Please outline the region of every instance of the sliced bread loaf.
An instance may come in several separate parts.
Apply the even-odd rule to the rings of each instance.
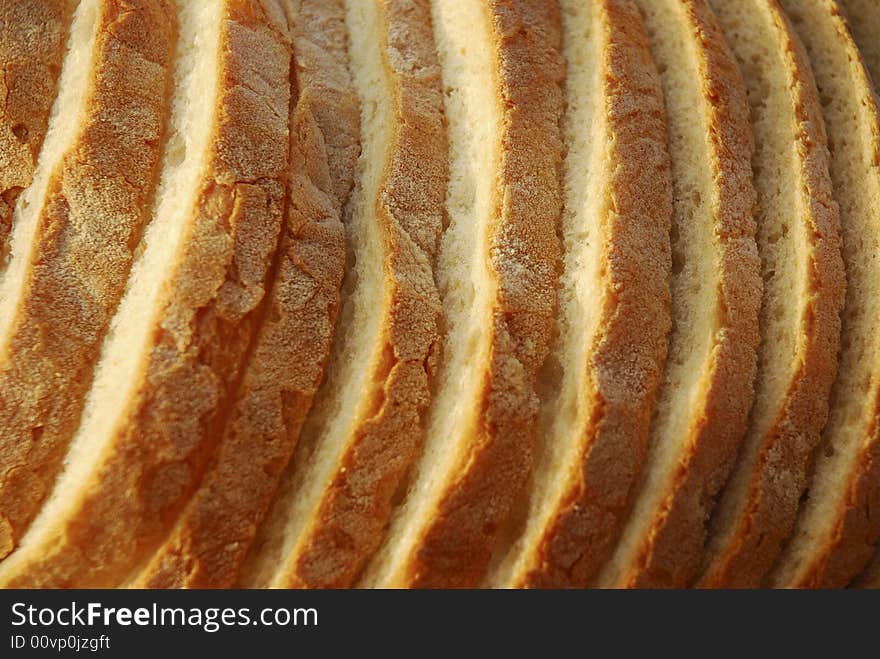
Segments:
[[[832,390],[829,417],[815,461],[806,500],[801,507],[795,533],[772,572],[768,584],[780,587],[842,587],[861,571],[872,556],[880,531],[880,338],[880,261],[877,257],[880,228],[880,106],[865,67],[837,5],[833,0],[783,0],[782,4],[807,49],[822,103],[831,156],[830,165],[834,196],[839,205],[847,283],[845,309],[842,316],[841,347],[838,376]]]
[[[294,36],[296,79],[290,126],[291,142],[289,198],[268,306],[212,465],[171,533],[132,585],[154,587],[231,587],[261,519],[266,512],[297,441],[305,417],[321,379],[334,328],[345,261],[345,238],[340,216],[350,188],[357,154],[349,138],[357,134],[358,114],[346,111],[358,105],[347,66],[346,35],[342,2],[307,0],[300,3],[286,3]]]
[[[829,391],[835,375],[845,284],[841,257],[837,204],[832,200],[827,148],[819,98],[804,49],[776,0],[710,0],[742,71],[748,89],[756,148],[752,163],[758,196],[757,237],[764,284],[756,394],[748,430],[736,466],[715,513],[701,587],[757,587],[774,562],[794,525],[812,458],[827,417]]]
[[[557,5],[537,0],[469,0],[461,2],[434,1],[431,7],[434,33],[441,62],[450,148],[450,179],[445,203],[449,223],[444,234],[437,269],[445,320],[443,358],[427,423],[426,443],[385,542],[365,572],[359,584],[386,587],[440,587],[476,585],[484,573],[500,529],[527,478],[537,416],[536,376],[548,353],[553,329],[559,249],[557,230],[561,208],[560,171],[561,167],[562,65],[560,54],[561,26]]]
[[[280,587],[348,586],[381,540],[390,514],[392,496],[423,443],[422,417],[430,400],[429,381],[436,357],[440,303],[432,271],[442,226],[442,207],[446,183],[446,151],[440,83],[427,2],[349,0],[346,8],[351,41],[352,72],[362,107],[362,156],[348,224],[355,265],[347,284],[339,337],[322,391],[304,427],[302,443],[246,567],[243,584]]]
[[[174,16],[165,0],[130,3],[119,0],[84,0],[78,5],[70,32],[60,86],[32,184],[20,197],[12,219],[11,252],[0,290],[0,556],[6,556],[21,537],[52,486],[72,434],[76,429],[102,340],[122,294],[155,185],[166,112],[166,98],[174,38]]]
[[[31,184],[42,144],[47,130],[65,49],[74,4],[73,0],[1,0],[0,5],[0,60],[3,64],[3,74],[0,78],[0,98],[5,99],[0,108],[0,274],[4,270],[14,209],[19,193]]]
[[[631,0],[562,1],[563,51],[566,67],[564,137],[567,149],[564,167],[564,208],[562,219],[565,270],[559,282],[558,341],[542,373],[539,392],[542,396],[535,465],[526,494],[507,533],[514,539],[500,545],[486,584],[496,587],[513,586],[568,587],[585,585],[608,554],[645,451],[649,423],[665,357],[669,324],[670,226],[672,190],[662,92],[641,19]]]
[[[674,211],[672,229],[672,328],[668,357],[645,464],[628,520],[612,557],[600,572],[597,583],[606,587],[685,587],[696,574],[702,555],[707,518],[731,467],[748,418],[758,342],[758,311],[761,299],[760,265],[754,238],[754,192],[751,169],[752,141],[746,92],[735,61],[705,0],[637,0],[660,73],[666,104],[674,190]]]
[[[228,0],[206,3],[175,1],[179,26],[170,137],[166,144],[161,177],[149,225],[123,299],[106,338],[82,418],[54,490],[17,550],[0,567],[0,584],[7,586],[113,586],[125,581],[165,535],[193,491],[216,441],[229,391],[235,391],[240,364],[248,348],[280,228],[288,153],[289,85],[291,53],[281,8],[268,0]],[[170,6],[161,15],[174,15]]]

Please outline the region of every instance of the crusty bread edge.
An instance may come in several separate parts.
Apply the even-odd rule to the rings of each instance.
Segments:
[[[672,189],[662,91],[640,16],[630,0],[601,0],[593,10],[601,17],[595,27],[601,31],[604,73],[600,78],[608,131],[615,137],[606,144],[608,162],[616,163],[611,174],[612,217],[604,220],[606,234],[602,251],[602,299],[598,329],[587,352],[588,405],[593,411],[577,457],[582,467],[575,472],[553,514],[514,585],[534,587],[569,587],[586,585],[610,550],[631,488],[644,456],[650,420],[666,354],[669,327],[669,278],[671,263],[669,232],[672,209]],[[614,470],[604,468],[613,461]],[[634,77],[635,66],[642,67]]]
[[[45,204],[37,221],[34,250],[29,256],[21,300],[16,308],[3,310],[12,316],[6,351],[0,349],[0,458],[3,466],[0,481],[0,557],[8,554],[23,536],[50,491],[79,418],[103,336],[121,296],[146,215],[138,204],[148,204],[156,188],[161,144],[147,143],[136,153],[105,125],[108,112],[119,114],[119,123],[155,120],[159,136],[165,130],[167,89],[161,89],[152,103],[147,92],[140,96],[140,108],[131,107],[120,85],[147,84],[140,63],[118,53],[136,53],[147,61],[152,54],[164,68],[166,87],[170,87],[170,61],[174,38],[174,20],[163,0],[132,11],[117,0],[103,0],[98,8],[98,27],[88,85],[88,108],[74,143],[50,175]],[[83,208],[86,196],[92,208]],[[105,213],[95,212],[99,204]]]
[[[804,588],[841,588],[865,567],[873,554],[880,538],[880,390],[875,377],[872,387],[873,392],[863,408],[862,418],[867,420],[865,438],[858,451],[853,470],[841,488],[840,507],[830,533],[823,538],[805,565],[798,569],[793,581],[783,585]],[[880,100],[873,88],[871,79],[837,2],[822,0],[828,9],[828,15],[848,52],[862,84],[862,100],[866,114],[872,117],[871,144],[875,163],[880,161]],[[880,359],[880,353],[873,358]]]
[[[715,233],[718,246],[718,327],[706,373],[701,380],[702,392],[695,397],[698,413],[694,415],[682,458],[647,534],[641,539],[635,560],[621,576],[618,587],[684,587],[694,577],[702,557],[706,520],[728,475],[745,430],[752,397],[758,343],[758,313],[762,292],[759,261],[754,237],[755,226],[752,214],[755,200],[751,168],[752,138],[746,94],[740,72],[706,0],[695,0],[680,6],[694,33],[705,109],[708,115],[712,177],[716,187],[712,202],[717,223]]]
[[[258,303],[280,226],[283,179],[287,165],[287,117],[275,117],[284,124],[282,134],[272,134],[271,127],[259,125],[260,116],[243,100],[251,95],[240,76],[254,54],[233,46],[233,31],[256,25],[285,42],[254,0],[224,0],[220,68],[214,123],[215,139],[192,220],[182,242],[186,246],[177,263],[160,312],[161,323],[152,334],[153,347],[140,372],[128,374],[141,384],[121,414],[106,452],[97,458],[89,480],[39,546],[33,546],[2,579],[6,587],[111,587],[124,582],[172,524],[195,487],[216,440],[210,441],[222,421],[223,390],[239,369],[243,344],[248,344],[254,316],[247,309]],[[260,135],[259,148],[246,153],[240,145]],[[242,294],[233,293],[225,284],[243,290]],[[289,53],[283,67],[289,67]]]
[[[324,135],[313,114],[313,104],[322,102],[320,89],[314,89],[315,76],[321,86],[323,69],[299,71],[302,88],[292,80],[290,132],[291,140],[289,195],[280,245],[276,255],[275,276],[261,327],[214,460],[171,535],[133,584],[155,588],[231,587],[291,455],[322,376],[334,331],[345,260],[345,237],[340,215],[342,203],[336,196],[339,185],[331,178]],[[350,128],[341,117],[325,128],[334,140]],[[336,170],[353,172],[340,157]],[[349,189],[342,180],[342,195]],[[300,15],[288,17],[291,22],[299,19]]]
[[[490,242],[489,266],[496,294],[489,333],[489,362],[479,365],[483,381],[477,404],[479,418],[473,436],[468,437],[430,518],[422,521],[416,546],[406,557],[393,584],[397,587],[434,588],[473,586],[478,583],[490,559],[499,530],[526,481],[530,466],[538,401],[534,389],[536,375],[549,351],[555,313],[555,290],[560,258],[557,230],[561,209],[561,142],[562,94],[561,27],[558,7],[535,0],[492,0],[488,5],[499,109],[502,119],[501,153],[489,230]],[[518,273],[531,273],[527,281]]]
[[[763,437],[746,494],[737,504],[739,513],[718,553],[710,557],[707,572],[698,580],[701,587],[759,586],[794,526],[801,496],[805,488],[813,450],[819,442],[828,411],[828,397],[837,369],[837,352],[840,340],[840,314],[844,301],[845,279],[840,251],[839,219],[836,205],[832,198],[827,158],[827,145],[820,103],[806,52],[778,4],[770,2],[762,5],[769,13],[785,46],[784,56],[788,64],[799,132],[796,144],[799,156],[804,234],[812,241],[807,268],[809,298],[801,316],[793,373],[775,419]],[[794,475],[795,489],[790,478],[780,481],[778,473]]]
[[[439,350],[441,306],[433,272],[441,231],[447,172],[447,153],[439,71],[427,1],[385,0],[380,9],[383,26],[380,51],[390,84],[395,121],[375,212],[384,237],[386,285],[381,358],[374,378],[381,390],[352,433],[313,516],[276,579],[287,587],[340,587],[350,585],[382,540],[393,508],[391,500],[425,440],[423,419],[431,399],[430,384]]]

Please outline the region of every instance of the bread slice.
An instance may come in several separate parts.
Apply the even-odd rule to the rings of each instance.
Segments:
[[[880,2],[876,0],[838,0],[844,10],[852,36],[860,51],[865,64],[873,80],[876,91],[880,86]]]
[[[702,554],[707,517],[731,467],[748,418],[758,342],[758,313],[761,297],[760,266],[755,243],[753,213],[755,196],[750,165],[752,143],[746,92],[735,61],[705,0],[637,0],[661,75],[666,104],[674,189],[674,212],[672,230],[672,328],[667,363],[643,473],[630,514],[612,558],[601,570],[597,583],[606,587],[685,587],[696,574]]]
[[[836,3],[829,0],[786,0],[782,3],[809,54],[822,104],[831,153],[830,166],[834,194],[840,209],[844,263],[847,274],[847,295],[843,314],[838,377],[832,389],[829,417],[816,459],[806,501],[802,505],[794,535],[770,575],[769,584],[780,587],[842,587],[862,570],[873,554],[880,532],[880,315],[880,262],[877,258],[877,245],[880,238],[880,106],[867,72]]]
[[[0,3],[0,59],[3,63],[3,74],[0,78],[0,98],[5,99],[0,109],[0,273],[5,267],[9,235],[16,201],[21,191],[31,184],[40,151],[47,129],[63,58],[74,5],[73,0],[7,0]]]
[[[339,587],[348,585],[381,540],[390,512],[392,496],[424,440],[421,418],[430,399],[429,384],[439,332],[440,302],[432,271],[442,225],[442,207],[446,181],[446,153],[439,71],[434,50],[427,2],[349,0],[347,6],[352,73],[362,106],[362,155],[348,225],[355,265],[347,280],[339,337],[328,368],[328,378],[303,429],[302,443],[242,576],[242,584],[265,587]]]
[[[340,217],[341,207],[351,183],[357,154],[347,138],[357,134],[358,114],[344,111],[358,105],[347,66],[343,3],[307,0],[295,7],[288,3],[290,25],[297,30],[293,39],[297,71],[296,99],[291,118],[291,147],[289,199],[268,306],[214,461],[172,532],[133,584],[151,587],[231,587],[262,518],[270,504],[321,379],[334,328],[345,261],[345,237]],[[311,40],[313,35],[338,35],[339,40],[319,50]],[[341,111],[334,115],[327,105],[327,93],[332,93]],[[332,170],[328,165],[327,144],[337,144]],[[323,111],[324,125],[315,120],[316,109]]]
[[[663,367],[669,323],[670,229],[672,190],[662,92],[641,19],[631,0],[562,1],[563,49],[566,65],[564,137],[567,146],[562,231],[565,254],[557,314],[559,337],[541,379],[542,399],[535,467],[519,514],[525,521],[508,530],[516,541],[499,547],[486,584],[494,587],[515,586],[571,587],[585,585],[608,554],[645,451],[650,418]]]
[[[435,38],[441,62],[450,145],[450,180],[445,204],[449,222],[443,238],[437,271],[445,316],[444,354],[428,419],[426,445],[385,542],[359,582],[363,586],[398,587],[475,586],[485,570],[500,529],[527,478],[537,416],[536,375],[548,353],[552,335],[560,245],[556,234],[561,210],[561,137],[562,99],[561,24],[557,6],[538,0],[506,0],[451,2],[436,0],[431,6]]]
[[[119,0],[82,0],[73,19],[61,80],[33,181],[15,207],[9,264],[0,287],[0,556],[6,556],[21,537],[52,485],[71,435],[75,431],[102,339],[122,293],[145,217],[143,209],[153,194],[165,120],[166,96],[174,38],[174,21],[164,0],[144,2],[135,7]]]
[[[348,63],[348,35],[345,20],[344,0],[283,0],[289,19],[295,54],[298,83],[301,88],[308,89],[308,106],[322,135],[338,212],[342,215],[350,197],[356,164],[360,151],[360,110]]]
[[[754,180],[758,195],[758,247],[761,258],[764,286],[756,393],[748,430],[736,466],[715,513],[700,587],[759,587],[794,526],[812,458],[827,417],[829,391],[835,376],[845,284],[841,257],[838,210],[831,193],[827,146],[819,98],[805,51],[777,2],[766,0],[710,0],[744,75],[749,95],[756,150],[753,159]]]
[[[280,229],[288,154],[289,84],[291,53],[280,7],[268,1],[246,0],[200,3],[176,1],[180,30],[171,121],[172,127],[150,225],[124,297],[103,346],[82,419],[53,492],[18,548],[0,567],[0,584],[11,586],[111,586],[124,582],[167,532],[196,485],[216,440],[227,396],[233,390],[259,312],[266,278]]]

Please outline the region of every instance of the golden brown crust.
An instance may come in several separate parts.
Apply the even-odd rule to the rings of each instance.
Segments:
[[[13,212],[19,193],[31,183],[37,160],[47,128],[65,48],[65,42],[74,4],[72,0],[1,0],[0,5],[0,100],[0,180],[0,274],[4,268],[2,261],[6,259],[7,242],[12,226]]]
[[[334,188],[340,216],[352,190],[356,163],[360,150],[359,126],[360,118],[357,96],[354,92],[348,65],[347,34],[342,0],[284,0],[289,15],[299,81],[302,86],[311,89],[309,101],[311,112],[323,136],[329,165],[331,183]]]
[[[165,535],[193,491],[218,438],[224,405],[233,390],[254,329],[281,222],[288,153],[289,78],[291,54],[288,40],[259,0],[224,0],[220,40],[219,76],[212,144],[199,198],[186,230],[150,339],[153,343],[140,372],[126,375],[136,379],[135,392],[121,413],[113,434],[64,517],[53,521],[50,537],[30,549],[5,576],[6,586],[114,586],[124,580]]]
[[[868,430],[866,444],[859,453],[858,465],[849,476],[843,487],[845,495],[837,512],[833,530],[824,547],[813,556],[810,568],[794,585],[800,588],[843,588],[863,569],[875,552],[880,536],[880,438],[880,430],[877,426],[878,415],[876,411],[879,405],[875,398],[874,406],[874,423]]]
[[[744,86],[737,65],[705,0],[689,0],[679,8],[689,27],[700,75],[702,112],[707,116],[710,162],[696,165],[709,167],[714,187],[711,201],[716,225],[714,241],[717,248],[717,309],[705,310],[718,316],[704,376],[694,397],[686,439],[676,469],[656,509],[649,529],[640,539],[633,562],[624,569],[615,585],[623,587],[684,587],[695,576],[702,554],[706,523],[716,496],[726,479],[745,429],[753,392],[752,385],[758,342],[758,310],[761,300],[761,285],[752,214],[755,200],[750,163],[752,148],[748,106]]]
[[[377,216],[385,245],[386,299],[380,351],[384,355],[371,379],[380,384],[375,399],[360,419],[321,498],[317,511],[276,577],[279,584],[291,587],[337,587],[349,585],[380,542],[391,513],[391,498],[424,441],[421,419],[430,400],[429,385],[439,333],[440,302],[432,271],[441,230],[447,168],[439,69],[435,51],[427,1],[386,0],[380,11],[383,16],[382,53],[392,87],[392,100],[395,117],[391,145],[377,204]]]
[[[835,526],[824,556],[816,562],[808,576],[799,584],[803,587],[843,587],[869,560],[880,538],[880,388],[874,383],[871,399],[867,400],[863,413],[868,422],[863,443],[860,447],[857,466],[849,476],[844,489],[845,493]],[[857,68],[861,75],[863,102],[872,118],[870,128],[871,150],[875,169],[880,160],[880,100],[871,85],[867,70],[839,12],[837,4],[830,4],[830,13],[848,51],[850,61],[857,62]],[[874,378],[880,370],[874,368]],[[875,224],[880,218],[874,218]]]
[[[340,213],[345,200],[335,196],[350,191],[357,144],[349,145],[348,138],[357,132],[358,116],[345,111],[358,105],[345,63],[345,31],[341,31],[342,44],[322,53],[315,52],[313,44],[294,34],[294,47],[300,89],[291,118],[290,187],[286,221],[283,229],[267,311],[215,459],[171,535],[138,578],[135,584],[155,588],[185,587],[194,588],[231,586],[288,462],[322,376],[334,329],[345,260],[345,239]],[[341,4],[308,0],[292,10],[290,19],[301,35],[331,27],[333,34],[344,28]],[[327,144],[337,144],[335,167],[328,167]],[[316,106],[323,114],[326,126],[320,127],[315,117]],[[341,113],[330,113],[330,102],[338,103]],[[327,99],[328,80],[332,81],[334,97]],[[309,51],[304,62],[298,56],[304,47]]]
[[[851,467],[846,473],[833,475],[835,496],[840,495],[832,508],[832,516],[828,532],[819,532],[809,543],[809,553],[802,556],[803,563],[793,568],[790,551],[798,548],[794,539],[771,575],[771,582],[777,586],[808,588],[840,588],[848,584],[865,566],[874,554],[880,535],[880,381],[876,364],[880,354],[875,341],[868,347],[874,354],[863,354],[860,360],[870,360],[875,365],[866,382],[860,383],[857,387],[862,400],[857,419],[848,421],[862,428]],[[842,49],[847,64],[853,68],[848,72],[833,72],[835,77],[843,75],[854,83],[852,91],[857,105],[863,108],[862,119],[866,134],[860,136],[869,166],[873,166],[874,180],[859,184],[866,194],[875,195],[874,210],[880,202],[876,166],[880,161],[880,101],[873,89],[870,78],[841,13],[840,7],[835,0],[810,0],[811,6],[806,10],[822,12],[816,18],[829,21],[839,43],[832,47]],[[845,153],[836,154],[835,149],[848,150],[845,141],[852,137],[847,135],[830,138],[833,159],[846,157]],[[844,327],[844,334],[862,332],[873,338],[874,324],[864,327]],[[826,431],[821,450],[834,451],[833,439]],[[822,93],[822,75],[814,62],[818,87]],[[874,216],[868,220],[876,232],[880,218]],[[832,410],[837,396],[842,395],[840,390],[832,393]],[[790,1],[784,0],[782,4],[789,11]],[[859,303],[848,296],[846,304]],[[865,264],[859,263],[852,266],[861,269]],[[808,51],[812,47],[804,36]]]
[[[164,0],[103,0],[100,6],[99,27],[86,116],[79,137],[50,179],[45,205],[38,220],[34,250],[30,256],[22,298],[13,314],[6,342],[0,348],[0,554],[6,556],[21,537],[51,487],[70,438],[76,428],[104,333],[122,294],[155,183],[165,119],[166,95],[174,36],[173,14]]]
[[[703,587],[758,587],[794,528],[801,496],[805,488],[813,451],[819,442],[827,416],[829,391],[836,373],[840,331],[839,315],[843,305],[845,284],[840,248],[838,208],[832,198],[826,140],[820,102],[805,51],[778,4],[762,0],[748,10],[763,17],[778,43],[773,43],[785,67],[791,101],[791,116],[778,118],[796,125],[796,176],[802,190],[801,220],[807,248],[805,300],[797,331],[796,352],[791,361],[796,365],[772,423],[763,435],[755,460],[749,463],[750,475],[747,488],[736,496],[736,514],[724,529],[715,529],[724,536],[723,545],[714,548],[708,557],[707,568],[697,584]]]
[[[489,336],[490,348],[487,363],[480,366],[483,382],[479,397],[477,427],[435,506],[431,520],[424,520],[416,546],[406,558],[393,585],[419,588],[469,586],[477,584],[488,563],[499,530],[526,481],[530,466],[537,409],[535,378],[548,353],[553,330],[560,247],[556,231],[561,211],[560,171],[562,156],[561,131],[563,66],[560,55],[561,27],[557,6],[536,0],[492,0],[488,5],[495,80],[501,120],[500,157],[489,227],[489,269],[495,293]]]
[[[605,108],[607,125],[603,138],[608,145],[603,157],[612,164],[608,183],[609,217],[603,219],[602,280],[598,285],[602,298],[597,331],[587,352],[587,388],[590,398],[582,403],[594,411],[579,446],[578,460],[582,466],[565,488],[529,562],[514,584],[531,587],[584,587],[610,551],[631,486],[639,470],[645,450],[649,423],[666,353],[666,338],[669,327],[670,218],[672,211],[672,195],[662,92],[640,17],[631,0],[601,0],[594,9],[594,27],[600,34],[602,61],[600,108]]]

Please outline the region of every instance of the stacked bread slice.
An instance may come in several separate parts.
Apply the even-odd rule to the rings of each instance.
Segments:
[[[499,547],[487,584],[494,586],[584,586],[609,552],[647,445],[648,427],[665,356],[669,317],[670,224],[672,195],[662,92],[640,17],[630,0],[608,0],[594,3],[562,2],[563,51],[566,67],[564,137],[567,153],[564,165],[564,211],[562,217],[564,272],[560,280],[556,346],[543,370],[536,461],[524,499]]]
[[[443,303],[445,335],[434,400],[427,419],[425,447],[411,477],[411,483],[379,552],[367,567],[359,584],[384,587],[440,587],[476,585],[488,563],[496,538],[528,473],[537,413],[535,387],[538,371],[548,352],[551,335],[559,250],[556,229],[561,203],[558,174],[562,153],[559,125],[561,114],[560,16],[556,6],[534,0],[506,0],[454,3],[436,0],[430,6],[446,98],[450,166],[446,205],[449,220],[438,257],[437,279]]]
[[[348,193],[356,152],[345,145],[357,131],[357,113],[319,116],[321,95],[334,91],[341,107],[352,107],[352,92],[344,57],[345,40],[314,45],[309,42],[310,34],[333,34],[315,29],[321,20],[341,24],[340,4],[303,3],[286,17],[297,29],[293,34],[293,45],[298,64],[292,94],[297,96],[290,119],[290,152],[287,207],[262,320],[225,421],[225,430],[210,467],[171,532],[145,568],[134,578],[133,585],[155,587],[231,587],[256,531],[254,520],[263,517],[277,488],[279,477],[290,457],[323,372],[339,305],[339,293],[345,262],[345,241],[340,212]],[[329,169],[328,141],[341,146],[332,156],[336,171]]]
[[[287,153],[290,48],[287,38],[260,3],[231,1],[214,3],[178,2],[176,48],[170,122],[164,145],[161,180],[151,203],[135,207],[152,215],[121,303],[97,356],[94,378],[64,464],[49,497],[15,553],[0,567],[0,582],[6,585],[103,586],[121,584],[152,550],[191,493],[210,454],[225,401],[235,382],[259,305],[281,220]],[[112,78],[146,84],[163,98],[164,85],[147,79],[142,70],[165,71],[125,48],[102,49],[103,41],[119,33],[100,28],[102,20],[118,22],[116,1],[80,4],[71,34],[77,37],[77,22],[89,18],[98,63],[103,52],[130,56],[140,72]],[[139,21],[173,17],[171,8],[145,2],[145,11],[125,14],[135,35],[148,36],[148,53],[155,59],[158,29]],[[146,160],[140,150],[130,155],[139,164],[82,152],[87,167],[108,162],[124,169],[112,180],[126,186]],[[116,242],[88,262],[102,273],[111,268],[114,251],[139,245],[115,221]],[[95,192],[69,195],[54,208],[98,203],[106,197]],[[63,392],[79,391],[87,380],[72,363],[69,375],[79,386],[67,385]],[[126,126],[125,136],[159,145],[155,137]],[[87,344],[80,338],[66,343],[82,359]],[[142,113],[144,105],[135,93],[124,95],[133,109]],[[37,247],[46,248],[53,244],[42,236]],[[92,186],[105,178],[83,177]],[[32,351],[54,359],[56,352]],[[101,112],[89,112],[88,116],[100,121]],[[49,308],[69,309],[60,301]],[[87,318],[106,318],[109,314],[91,314]]]
[[[847,284],[845,308],[842,319],[839,373],[831,394],[829,416],[815,461],[806,501],[802,504],[794,534],[771,573],[768,581],[773,586],[818,587],[842,587],[861,571],[874,552],[880,533],[880,340],[880,261],[877,257],[880,228],[880,106],[867,71],[838,6],[830,0],[783,0],[783,5],[808,52],[822,103],[830,150],[830,168],[834,194],[839,206]]]
[[[435,359],[440,303],[434,279],[434,265],[442,223],[442,202],[446,179],[446,150],[442,119],[439,71],[436,63],[427,2],[347,2],[346,17],[352,55],[352,75],[361,105],[361,154],[357,171],[358,179],[346,219],[353,266],[344,287],[340,330],[330,358],[330,372],[303,429],[300,447],[256,542],[240,583],[249,586],[349,586],[381,539],[390,513],[392,498],[424,439],[420,420],[430,401],[429,381]]]
[[[7,246],[15,206],[19,194],[31,184],[38,157],[46,131],[65,49],[65,40],[74,5],[72,1],[37,0],[7,1],[0,3],[0,59],[3,63],[4,74],[0,80],[0,95],[4,100],[0,113],[0,260],[0,272],[6,268]]]
[[[836,372],[841,312],[845,287],[840,248],[837,206],[832,198],[826,142],[819,98],[806,55],[782,9],[775,3],[758,0],[711,1],[740,66],[748,90],[756,148],[753,160],[754,180],[758,195],[757,238],[764,282],[759,360],[750,424],[736,466],[715,514],[701,587],[759,586],[792,530],[814,450],[827,417],[828,393]]]
[[[880,104],[877,95],[880,7],[870,0],[0,0],[0,587],[301,588],[326,587],[879,587],[880,579]]]
[[[701,560],[707,516],[729,470],[744,430],[752,396],[761,291],[753,221],[754,192],[750,166],[752,142],[744,84],[717,22],[705,2],[679,2],[675,0],[640,0],[652,50],[658,63],[666,104],[674,189],[674,212],[672,228],[672,324],[668,359],[651,434],[649,450],[629,516],[613,556],[598,575],[598,584],[607,587],[684,587],[694,577]]]
[[[118,0],[93,0],[79,3],[72,20],[58,94],[47,122],[46,134],[30,187],[19,196],[11,220],[10,246],[0,285],[0,434],[0,547],[4,556],[18,543],[47,496],[78,424],[91,377],[105,335],[122,294],[147,215],[145,209],[154,194],[173,44],[174,18],[165,2],[147,2],[133,12]]]

